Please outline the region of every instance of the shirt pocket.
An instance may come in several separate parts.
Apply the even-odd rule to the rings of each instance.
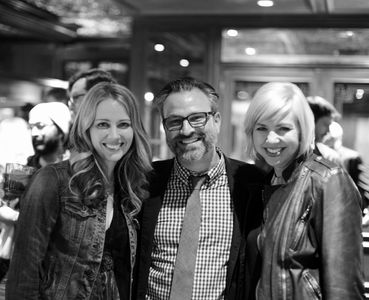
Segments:
[[[85,230],[87,225],[90,221],[96,217],[96,212],[86,206],[82,203],[76,199],[70,198],[62,198],[62,231],[65,238],[79,241],[84,235]]]

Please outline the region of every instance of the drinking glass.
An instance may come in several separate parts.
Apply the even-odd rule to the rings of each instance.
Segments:
[[[6,201],[10,201],[21,196],[25,190],[31,177],[36,170],[35,168],[16,163],[7,163],[5,169],[3,176],[3,180],[4,198],[2,198]]]

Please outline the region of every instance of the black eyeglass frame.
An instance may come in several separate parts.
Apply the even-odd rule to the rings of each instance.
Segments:
[[[204,127],[207,123],[210,118],[210,116],[214,116],[217,112],[212,111],[210,112],[199,112],[193,113],[185,117],[175,116],[177,117],[172,116],[167,118],[164,118],[162,122],[166,130],[171,131],[178,131],[182,129],[183,127],[183,122],[186,120],[192,128],[197,128]],[[182,121],[180,127],[170,128],[169,126],[168,128],[167,121],[172,118],[175,118]],[[195,116],[197,115],[203,115],[204,117],[204,121],[198,124],[192,124],[190,118]]]

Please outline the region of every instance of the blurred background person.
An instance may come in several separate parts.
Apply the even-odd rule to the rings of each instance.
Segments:
[[[131,288],[137,243],[138,215],[143,200],[147,194],[147,175],[151,170],[151,151],[148,137],[141,121],[136,99],[128,89],[117,84],[101,83],[92,88],[87,94],[78,112],[71,131],[72,158],[68,160],[46,166],[34,175],[32,182],[24,196],[17,226],[14,251],[10,266],[6,290],[7,299],[17,300],[26,299],[78,299],[103,300],[131,299]]]
[[[82,71],[75,74],[69,79],[68,86],[68,90],[70,98],[69,102],[68,102],[73,120],[75,116],[83,98],[86,94],[92,87],[98,83],[103,82],[117,83],[114,77],[107,71],[101,69],[93,68],[95,69],[90,69],[86,71]]]
[[[313,112],[315,125],[315,145],[314,152],[318,155],[320,155],[327,159],[332,161],[336,163],[341,163],[338,154],[329,147],[323,143],[324,139],[328,133],[330,124],[341,117],[336,109],[330,102],[323,98],[319,96],[311,96],[307,98],[310,108]]]
[[[325,144],[335,150],[338,154],[341,165],[345,168],[355,183],[359,190],[362,196],[363,202],[363,210],[367,209],[369,202],[369,171],[367,166],[365,165],[359,152],[353,149],[343,146],[342,142],[344,133],[341,125],[336,122],[332,122],[329,128],[329,132],[324,140],[324,144]],[[364,222],[365,226],[368,222]]]
[[[3,183],[3,173],[5,170],[6,163],[17,163],[25,165],[29,156],[34,154],[32,143],[31,134],[27,123],[24,119],[17,117],[12,117],[4,119],[0,123],[0,199],[1,203],[0,208],[0,278],[0,299],[5,299],[5,293],[6,275],[8,268],[13,245],[14,225],[18,217],[19,213],[15,208],[18,203],[18,198],[11,201],[3,201],[4,193],[2,189]]]
[[[329,131],[329,127],[332,122],[340,118],[340,115],[334,106],[330,102],[323,98],[319,96],[308,96],[307,99],[314,116],[315,130],[315,142],[322,142],[324,138]]]
[[[341,165],[345,168],[356,184],[358,184],[359,176],[360,172],[360,166],[363,162],[360,153],[357,151],[349,148],[342,145],[343,129],[341,125],[334,121],[330,124],[328,133],[323,140],[324,144],[325,144],[337,152],[338,154]]]
[[[64,104],[68,105],[68,100],[67,91],[63,88],[51,88],[46,92],[44,97],[43,102],[60,102]]]
[[[65,104],[58,102],[49,102],[47,103],[42,103],[38,104],[32,108],[29,114],[29,125],[31,129],[32,142],[35,153],[34,155],[28,158],[27,165],[38,169],[51,163],[55,163],[67,159],[69,154],[66,148],[66,140],[67,142],[70,127],[71,115],[69,109]]]
[[[70,124],[70,113],[68,107],[64,104],[59,102],[39,103],[31,109],[29,115],[29,124],[23,118],[15,117],[4,119],[0,124],[0,169],[5,170],[6,163],[17,163],[38,169],[48,164],[57,162],[67,158],[68,154],[64,146],[68,135]],[[18,199],[4,200],[3,180],[2,179],[0,194],[4,205],[0,206],[0,220],[1,224],[0,245],[0,277],[1,279],[6,275],[13,246],[13,237],[15,224],[17,221],[19,213]],[[5,277],[0,284],[0,299],[4,299],[4,286],[6,282]]]
[[[249,270],[256,278],[256,299],[261,300],[280,299],[283,293],[285,299],[308,300],[313,298],[326,300],[335,299],[363,299],[364,289],[362,268],[361,197],[349,175],[339,166],[313,153],[314,137],[314,117],[302,92],[295,84],[284,82],[272,82],[264,85],[256,91],[245,116],[246,148],[247,155],[251,157],[261,156],[273,169],[269,176],[264,192],[264,222],[258,235],[250,234],[248,239],[250,252],[248,257],[252,262],[261,259],[260,273],[254,270]],[[257,249],[258,253],[253,253],[251,249]]]
[[[13,117],[11,118],[7,118],[0,122],[0,169],[4,170],[6,162],[10,162],[22,164],[26,164],[28,157],[34,154],[32,143],[31,132],[29,128],[28,123],[23,119],[19,117]]]

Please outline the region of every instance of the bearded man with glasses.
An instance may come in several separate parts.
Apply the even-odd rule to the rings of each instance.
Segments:
[[[143,203],[136,278],[136,299],[195,299],[246,299],[247,289],[245,282],[247,262],[245,258],[246,243],[245,238],[251,229],[258,227],[262,219],[261,189],[264,175],[254,166],[229,158],[216,146],[221,124],[221,115],[218,109],[220,98],[212,86],[202,81],[187,77],[170,82],[159,92],[154,101],[161,115],[168,145],[176,157],[168,160],[154,162],[154,172],[150,185],[150,198]],[[195,178],[201,177],[201,184],[193,183]]]

